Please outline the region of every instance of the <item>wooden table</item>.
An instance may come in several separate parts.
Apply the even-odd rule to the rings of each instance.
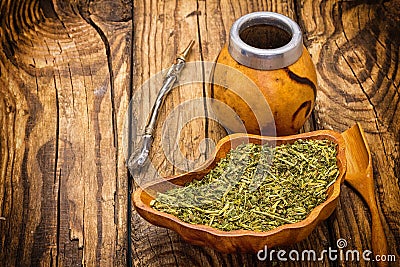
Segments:
[[[400,2],[395,0],[382,3],[367,1],[266,1],[262,0],[232,1],[154,1],[105,0],[93,1],[29,0],[2,0],[0,4],[0,242],[0,261],[6,266],[77,266],[83,264],[90,266],[164,266],[169,265],[190,266],[237,266],[266,265],[254,255],[241,254],[223,255],[211,249],[189,245],[173,232],[150,225],[136,214],[130,201],[129,173],[125,165],[124,146],[124,124],[130,98],[142,99],[131,107],[140,120],[147,116],[157,90],[141,91],[141,85],[153,75],[170,66],[176,54],[193,38],[196,42],[189,61],[213,61],[226,41],[230,27],[235,19],[249,12],[265,10],[279,12],[296,20],[304,31],[304,40],[317,69],[319,87],[315,110],[303,130],[330,129],[341,132],[359,121],[363,127],[373,156],[376,196],[388,241],[389,253],[396,256],[398,266],[400,259],[400,146],[400,57]],[[316,228],[307,239],[286,249],[313,249],[319,252],[330,247],[335,248],[339,237],[347,240],[349,249],[371,249],[370,213],[360,197],[344,183],[337,209],[330,218]],[[176,136],[166,138],[179,141],[178,152],[198,165],[211,154],[212,144],[227,134],[216,122],[189,109],[194,119],[185,121],[177,115],[167,124]],[[206,84],[189,84],[173,90],[162,109],[154,147],[151,156],[153,166],[163,174],[169,175],[182,172],[167,160],[162,148],[162,124],[173,110],[185,101],[205,97]],[[356,265],[350,262],[324,260],[319,266]],[[286,265],[312,265],[312,262],[287,262]],[[142,177],[149,179],[155,174],[148,173]],[[360,266],[374,265],[361,261]]]

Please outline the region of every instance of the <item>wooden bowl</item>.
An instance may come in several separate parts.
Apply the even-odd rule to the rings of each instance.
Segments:
[[[336,207],[340,191],[340,187],[343,181],[346,168],[345,148],[344,141],[341,135],[333,131],[325,130],[283,137],[268,137],[246,134],[236,134],[230,135],[224,138],[217,143],[215,156],[200,168],[198,170],[150,183],[135,191],[133,197],[134,205],[138,213],[146,220],[155,225],[171,229],[178,233],[184,239],[192,244],[204,246],[209,246],[221,252],[226,253],[242,252],[243,253],[255,253],[267,246],[269,248],[276,246],[289,245],[300,241],[307,237],[317,225],[320,221],[324,220],[330,216]],[[269,143],[278,145],[286,143],[292,143],[298,139],[327,139],[337,144],[337,163],[340,173],[335,183],[331,185],[328,191],[328,196],[326,201],[313,209],[306,219],[296,223],[283,225],[266,232],[260,232],[245,230],[223,231],[204,225],[190,224],[182,221],[173,215],[158,211],[154,209],[150,206],[150,201],[154,199],[151,195],[155,195],[158,192],[164,192],[172,188],[173,184],[178,185],[183,185],[195,179],[200,180],[217,164],[220,159],[226,156],[227,152],[243,143],[249,143],[262,144]]]

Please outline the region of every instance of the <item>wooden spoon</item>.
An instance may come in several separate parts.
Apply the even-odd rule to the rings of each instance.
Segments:
[[[347,169],[345,180],[349,184],[360,194],[367,204],[371,212],[372,224],[372,248],[375,255],[387,255],[387,242],[377,206],[374,193],[374,185],[371,153],[365,138],[364,132],[360,124],[358,123],[341,134],[344,138],[346,147]],[[387,262],[377,262],[377,266],[387,266]]]

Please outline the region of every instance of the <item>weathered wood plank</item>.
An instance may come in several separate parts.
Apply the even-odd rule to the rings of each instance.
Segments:
[[[197,3],[193,1],[186,2],[180,1],[173,2],[145,1],[136,1],[134,8],[134,23],[135,33],[134,44],[135,52],[134,71],[135,91],[133,109],[136,123],[133,127],[139,127],[137,135],[143,134],[143,129],[159,88],[151,87],[144,90],[140,87],[150,78],[169,66],[174,62],[176,53],[183,49],[191,39],[197,40],[190,56],[190,61],[201,60],[199,54],[199,45],[197,27]],[[197,148],[200,140],[204,140],[204,110],[196,115],[194,107],[200,102],[190,102],[186,110],[191,120],[197,118],[193,123],[180,116],[176,119],[169,119],[172,112],[178,110],[180,104],[186,101],[190,101],[203,96],[202,85],[194,84],[189,84],[174,89],[167,98],[161,111],[157,126],[156,133],[150,160],[153,167],[139,177],[134,177],[136,182],[152,179],[157,175],[156,170],[164,174],[169,174],[183,172],[168,161],[183,161],[177,155],[182,154],[183,158],[197,162],[204,162],[205,156]],[[191,265],[198,266],[209,260],[210,255],[195,247],[187,247],[176,234],[170,231],[150,225],[134,212],[132,218],[132,257],[134,266],[181,265]],[[170,149],[174,152],[168,160],[165,155],[165,149]],[[173,147],[176,139],[186,141],[180,143],[181,147]],[[163,127],[167,128],[165,133]],[[168,139],[163,141],[162,137]]]
[[[220,50],[225,43],[231,24],[240,16],[253,11],[262,10],[268,10],[283,13],[294,18],[294,2],[280,2],[276,3],[249,1],[223,1],[219,2],[201,1],[182,2],[178,1],[173,3],[163,3],[161,8],[153,3],[135,3],[134,13],[135,39],[135,79],[136,91],[150,77],[171,64],[177,49],[181,49],[190,39],[190,35],[197,33],[196,42],[200,49],[195,48],[190,60],[214,61]],[[138,266],[161,266],[167,264],[183,266],[188,264],[196,266],[226,265],[230,266],[243,265],[265,265],[265,262],[258,261],[255,255],[236,254],[228,255],[221,254],[211,249],[192,246],[183,241],[177,234],[171,231],[150,225],[134,213],[132,219],[132,233],[133,265]],[[193,143],[198,144],[198,138],[208,138],[216,142],[226,134],[222,127],[210,119],[204,123],[198,119],[188,127],[199,127],[192,131],[192,135],[178,136],[181,146],[186,157],[195,157],[196,146],[192,146]],[[192,89],[197,90],[197,95],[185,88],[176,89],[169,95],[159,121],[158,127],[162,127],[166,114],[182,102],[197,96],[207,97],[201,85],[197,87],[192,85]],[[318,227],[309,239],[291,248],[300,250],[305,249],[326,247],[330,242],[328,227],[324,224]],[[153,149],[152,165],[161,172],[170,175],[180,171],[159,163],[165,161],[165,156],[156,144]],[[147,95],[142,95],[139,102],[142,106],[138,107],[141,125],[143,125],[151,107],[147,99],[154,99],[158,88],[154,88],[153,94]],[[169,59],[164,65],[152,70],[151,68],[158,65],[157,51],[167,51],[171,54],[166,54]],[[144,41],[148,36],[152,38],[182,44],[173,50],[168,47],[168,43],[162,42],[162,49],[158,48],[159,43],[152,41]],[[163,19],[168,18],[170,22],[165,22],[161,25],[157,19],[160,15]],[[188,35],[171,36],[171,32],[184,32]],[[154,178],[155,174],[147,172],[148,178]],[[188,146],[195,149],[184,149]],[[176,99],[176,95],[180,95],[180,99]],[[182,122],[172,122],[178,125]],[[198,135],[200,129],[203,135]],[[145,178],[135,177],[140,180]]]
[[[135,5],[135,25],[147,25],[140,29],[135,40],[154,34],[162,40],[173,38],[166,34],[163,25],[159,27],[144,14],[151,14],[155,17],[162,15],[173,21],[186,21],[189,14],[197,17],[197,40],[201,50],[195,50],[191,60],[199,59],[212,62],[226,41],[230,26],[236,18],[253,11],[266,10],[282,13],[299,21],[305,32],[305,39],[317,67],[320,89],[317,100],[317,108],[304,130],[327,128],[342,131],[351,126],[356,121],[369,122],[373,126],[365,125],[374,155],[377,167],[378,195],[385,219],[389,218],[388,233],[390,253],[397,255],[398,225],[398,187],[397,183],[398,171],[395,167],[398,162],[398,114],[398,87],[397,76],[398,52],[389,53],[375,48],[374,44],[382,46],[383,41],[376,41],[374,35],[365,35],[365,23],[373,21],[371,9],[364,10],[368,5],[349,4],[332,2],[304,1],[297,2],[285,1],[281,2],[257,1],[197,1],[195,5],[190,2],[184,4],[189,7],[187,13],[181,13],[174,8],[184,6],[179,1],[172,3],[162,3],[163,13],[152,5]],[[136,265],[149,265],[156,266],[166,264],[183,265],[189,263],[206,266],[215,264],[232,265],[265,265],[253,255],[222,255],[207,248],[200,248],[187,245],[173,232],[146,224],[134,214],[132,235],[134,251],[133,258]],[[337,210],[326,222],[322,224],[304,241],[286,249],[286,251],[293,249],[300,251],[310,249],[321,251],[330,247],[335,250],[338,238],[346,238],[350,249],[371,249],[369,214],[362,202],[347,186],[343,186],[343,194]],[[207,120],[205,126],[203,136],[217,141],[226,134],[213,120]],[[152,66],[151,62],[157,62],[156,55],[136,59],[136,65],[146,69]],[[152,43],[138,42],[134,49],[151,51]],[[390,113],[390,123],[385,114],[373,112],[374,101],[379,105],[381,109]],[[373,86],[373,81],[384,79],[385,93]],[[178,24],[172,32],[188,32],[187,27]],[[353,43],[355,36],[372,45],[361,47],[362,41]],[[182,145],[193,142],[194,138],[181,138]],[[388,161],[387,155],[381,146],[390,151],[394,158]],[[376,129],[379,120],[391,126]],[[398,51],[398,41],[394,40],[391,44],[393,51]],[[317,263],[321,266],[336,264],[325,260]],[[382,62],[376,61],[381,54],[390,57]],[[159,161],[164,160],[161,152],[155,152]],[[368,93],[374,96],[376,100],[372,101],[365,97]],[[176,170],[168,168],[163,172],[171,174]],[[359,26],[352,20],[357,14]],[[381,66],[387,64],[387,69],[377,71]],[[380,103],[386,96],[386,92],[389,96],[384,104]],[[369,84],[357,82],[360,77]],[[342,17],[345,9],[352,10]],[[175,35],[175,42],[183,42]],[[394,171],[385,171],[390,165]],[[350,263],[339,261],[340,266]],[[392,131],[385,137],[388,127]],[[192,151],[187,151],[185,156],[189,156]],[[388,19],[396,16],[392,12]],[[140,80],[140,75],[136,74],[134,77]],[[164,169],[160,163],[156,168]],[[389,25],[397,25],[392,20]],[[300,264],[291,262],[285,265]],[[172,106],[164,108],[171,111]],[[382,192],[386,198],[383,203]],[[180,104],[173,100],[169,103]],[[147,77],[155,73],[150,71]],[[370,263],[361,262],[362,266]],[[181,90],[180,95],[186,95]],[[375,26],[371,26],[372,33]],[[336,115],[343,114],[342,118]]]
[[[266,10],[282,13],[297,20],[305,33],[305,41],[317,67],[319,86],[315,112],[303,130],[327,128],[342,131],[359,120],[366,131],[373,155],[377,197],[389,244],[389,252],[399,260],[400,220],[399,205],[400,199],[399,110],[399,2],[372,3],[300,0],[296,1],[180,1],[111,1],[5,0],[0,2],[0,172],[0,262],[7,266],[24,265],[90,265],[125,266],[127,255],[135,266],[191,265],[198,266],[268,266],[274,263],[258,261],[256,256],[239,254],[223,255],[211,249],[188,245],[174,232],[149,225],[133,211],[129,220],[127,182],[123,142],[125,115],[131,97],[138,101],[133,108],[135,126],[143,126],[158,88],[144,89],[140,86],[153,75],[170,66],[176,53],[192,39],[197,41],[189,60],[213,61],[226,41],[230,26],[241,15],[254,11]],[[153,168],[136,180],[154,179],[158,170],[163,176],[179,173],[204,161],[212,150],[212,144],[227,134],[215,121],[205,118],[207,111],[196,99],[207,96],[205,84],[188,84],[175,89],[169,96],[161,113],[151,158]],[[318,251],[336,246],[337,239],[346,238],[350,249],[371,249],[370,216],[366,206],[350,188],[344,185],[338,208],[334,214],[301,243],[283,249],[287,251],[311,249]],[[132,255],[128,255],[127,224],[131,220]],[[323,261],[318,266],[348,266],[356,263]],[[291,266],[295,265],[314,266],[314,262],[279,262],[280,265]],[[361,266],[374,265],[360,261]],[[169,158],[164,155],[167,151],[172,152]],[[177,166],[178,161],[185,164]]]
[[[400,41],[398,33],[400,29],[399,20],[400,10],[398,1],[391,1],[383,3],[369,3],[325,1],[301,1],[298,6],[300,21],[306,33],[306,41],[318,70],[319,88],[315,116],[318,128],[325,128],[343,132],[356,121],[360,122],[366,132],[366,136],[373,156],[376,200],[379,204],[382,214],[381,218],[385,226],[389,245],[388,253],[399,258],[400,222],[399,164],[400,160],[399,141],[400,118],[399,71],[399,47]],[[332,233],[334,239],[345,238],[353,249],[371,249],[370,216],[364,204],[352,190],[345,187],[338,206],[336,216],[332,217],[333,224]]]
[[[2,128],[0,132],[1,148],[1,183],[0,214],[4,219],[0,221],[1,240],[0,245],[0,261],[7,266],[23,265],[44,266],[116,265],[125,263],[127,244],[126,236],[127,176],[121,145],[123,121],[130,95],[131,39],[131,4],[123,1],[99,1],[95,3],[70,1],[27,1],[2,1],[0,7],[1,12],[0,91]]]

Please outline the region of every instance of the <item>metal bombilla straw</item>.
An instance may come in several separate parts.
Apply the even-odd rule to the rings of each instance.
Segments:
[[[127,164],[129,169],[132,171],[139,168],[143,167],[147,161],[151,148],[153,141],[153,135],[156,125],[159,111],[168,93],[172,90],[173,86],[178,79],[179,74],[184,67],[189,54],[194,42],[192,39],[189,44],[183,52],[178,54],[176,58],[176,62],[170,67],[167,73],[164,78],[162,87],[159,91],[144,131],[144,134],[142,138],[142,146],[139,154],[133,152],[130,157]]]

